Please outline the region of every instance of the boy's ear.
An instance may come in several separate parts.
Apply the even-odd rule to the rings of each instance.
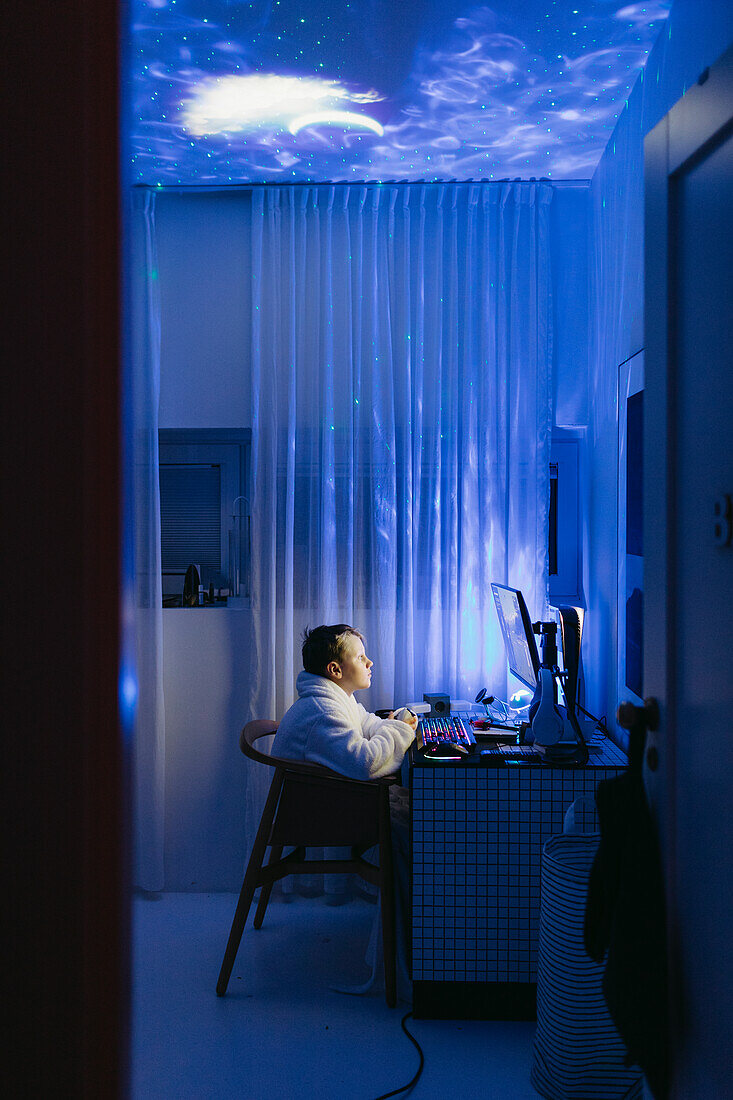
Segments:
[[[327,665],[326,672],[327,676],[332,679],[340,679],[342,676],[342,670],[340,665],[337,661],[332,661]]]

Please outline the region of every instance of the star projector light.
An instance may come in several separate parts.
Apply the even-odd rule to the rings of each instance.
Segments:
[[[380,136],[384,135],[384,130],[380,123],[368,116],[361,115],[353,112],[334,111],[322,113],[315,112],[311,114],[299,116],[290,123],[288,128],[293,135],[297,135],[300,130],[315,126],[327,126],[344,128],[365,129],[369,130]]]
[[[369,116],[353,111],[345,111],[342,107],[378,101],[381,97],[374,91],[362,93],[349,90],[339,82],[310,77],[285,77],[272,74],[253,74],[245,76],[232,75],[219,78],[206,78],[191,89],[191,96],[184,105],[183,126],[194,137],[287,130],[294,135],[304,128],[324,125],[368,130],[380,135],[384,132],[381,124]]]
[[[555,0],[400,0],[352,0],[340,4],[325,0],[165,0],[131,0],[133,48],[129,52],[134,121],[130,141],[135,182],[151,185],[342,180],[425,180],[526,178],[587,179],[592,176],[630,91],[669,12],[672,0],[575,0],[572,5]]]

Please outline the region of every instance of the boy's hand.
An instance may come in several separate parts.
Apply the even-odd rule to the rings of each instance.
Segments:
[[[415,731],[418,723],[418,719],[416,715],[407,708],[403,708],[396,712],[391,712],[390,717],[394,717],[407,724]]]

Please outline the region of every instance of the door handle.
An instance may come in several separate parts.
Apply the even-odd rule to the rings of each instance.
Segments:
[[[644,700],[644,706],[639,706],[627,701],[620,704],[617,711],[617,720],[623,728],[630,730],[634,727],[640,727],[644,730],[648,729],[654,731],[658,730],[660,715],[657,699],[652,697]]]
[[[631,732],[630,747],[630,760],[635,758],[640,766],[646,730],[655,731],[659,728],[660,714],[657,698],[651,697],[644,700],[644,706],[638,706],[628,701],[621,703],[617,711],[617,719],[620,725]],[[655,745],[647,747],[646,756],[646,763],[650,771],[655,772],[659,765],[659,754]],[[637,748],[633,748],[636,742]]]

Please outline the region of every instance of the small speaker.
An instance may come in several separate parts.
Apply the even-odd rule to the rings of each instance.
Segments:
[[[445,694],[424,694],[423,700],[430,705],[429,717],[433,718],[444,717],[450,715],[450,696]]]

